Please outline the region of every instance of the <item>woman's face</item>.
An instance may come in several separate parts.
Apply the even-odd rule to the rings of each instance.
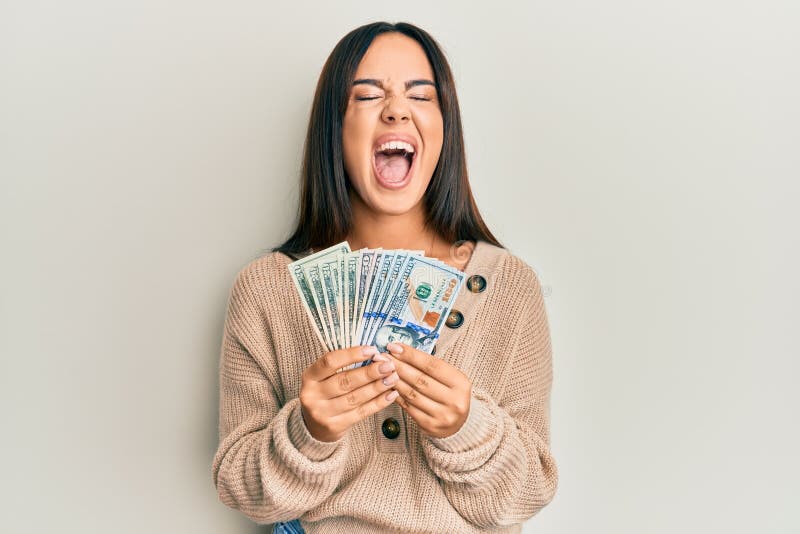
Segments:
[[[355,192],[363,203],[373,212],[388,214],[403,214],[419,204],[426,190],[440,155],[443,141],[443,120],[434,80],[433,71],[422,47],[415,40],[400,33],[383,33],[374,39],[358,66],[344,118],[343,127],[344,166]],[[393,149],[383,142],[396,135],[412,147],[403,144]],[[401,151],[413,147],[413,153]]]

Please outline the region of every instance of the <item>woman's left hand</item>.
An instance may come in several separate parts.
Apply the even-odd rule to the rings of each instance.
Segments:
[[[395,401],[414,419],[422,431],[431,437],[441,438],[450,436],[459,430],[468,416],[471,399],[472,383],[463,372],[441,359],[402,343],[390,343],[386,345],[399,378],[394,387],[399,393]]]

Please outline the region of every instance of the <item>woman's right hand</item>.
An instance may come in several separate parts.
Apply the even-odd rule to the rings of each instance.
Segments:
[[[331,442],[340,440],[353,424],[381,410],[393,402],[397,395],[398,391],[387,392],[399,379],[392,363],[386,356],[379,354],[375,346],[354,346],[325,353],[312,364],[303,371],[301,388],[299,395],[302,415],[310,434],[319,441]],[[365,361],[371,357],[375,363],[340,372],[338,370],[351,364]]]

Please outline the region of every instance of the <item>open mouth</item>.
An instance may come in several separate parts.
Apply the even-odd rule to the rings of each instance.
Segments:
[[[416,154],[412,146],[407,147],[387,148],[380,150],[374,152],[373,162],[376,175],[381,182],[388,184],[402,184],[410,174]]]

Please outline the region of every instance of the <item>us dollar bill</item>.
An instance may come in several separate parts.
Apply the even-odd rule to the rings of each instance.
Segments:
[[[364,318],[365,322],[361,337],[360,344],[368,344],[367,335],[375,318],[377,312],[378,302],[384,284],[388,276],[390,266],[397,252],[394,250],[386,250],[380,253],[380,257],[376,262],[376,269],[372,286],[366,307],[364,311]]]
[[[445,321],[464,282],[465,273],[435,260],[421,256],[410,256],[400,276],[402,282],[398,286],[382,323],[369,338],[368,343],[374,345],[382,352],[386,352],[386,344],[394,341],[408,344],[424,352],[431,353]]]
[[[371,339],[375,331],[383,322],[386,316],[388,305],[394,295],[394,291],[396,291],[395,284],[399,277],[401,271],[409,256],[409,252],[405,250],[399,250],[395,256],[390,266],[381,295],[377,298],[376,307],[372,312],[373,319],[366,334],[366,339]]]
[[[343,295],[345,324],[344,325],[347,346],[352,346],[355,344],[353,330],[353,325],[355,321],[356,300],[359,289],[358,285],[359,279],[358,273],[359,261],[361,256],[360,252],[353,252],[345,255],[344,280]]]
[[[307,314],[310,319],[321,342],[329,351],[336,349],[329,335],[327,327],[330,321],[330,317],[325,308],[319,304],[324,293],[320,279],[319,271],[311,268],[316,264],[328,258],[341,256],[351,252],[349,244],[345,241],[297,260],[288,265],[289,271]]]
[[[358,281],[359,289],[356,300],[355,321],[355,325],[353,334],[354,344],[360,344],[360,334],[363,330],[365,310],[369,293],[371,289],[374,278],[373,274],[378,255],[381,249],[364,251],[359,262],[359,283]]]
[[[333,258],[327,258],[318,264],[321,275],[321,283],[330,322],[329,332],[332,337],[332,341],[336,349],[345,348],[345,343],[342,333],[342,319],[340,289],[340,260],[337,256]]]

